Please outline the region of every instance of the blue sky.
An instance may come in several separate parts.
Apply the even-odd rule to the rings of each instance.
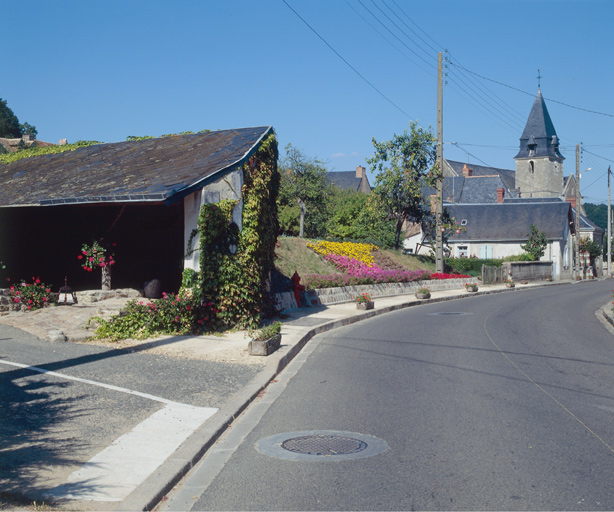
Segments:
[[[410,120],[417,120],[421,126],[436,129],[436,83],[437,51],[448,51],[447,83],[444,89],[444,156],[449,159],[513,169],[519,139],[536,94],[540,69],[541,89],[563,147],[565,176],[575,172],[575,144],[583,143],[581,169],[593,168],[581,176],[582,192],[587,202],[607,202],[607,166],[614,162],[614,113],[611,21],[614,13],[612,0],[464,0],[442,1],[373,0],[150,0],[60,1],[5,2],[2,7],[4,51],[0,95],[22,121],[37,126],[39,139],[52,142],[85,140],[120,141],[131,135],[159,135],[176,132],[273,125],[282,148],[289,142],[309,156],[324,160],[330,170],[347,171],[364,164],[373,153],[372,138],[386,140],[408,128]]]

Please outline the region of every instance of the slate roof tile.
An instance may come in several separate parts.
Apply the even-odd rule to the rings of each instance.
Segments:
[[[22,159],[10,164],[0,164],[0,207],[13,206],[129,201],[161,201],[172,202],[181,198],[241,164],[255,151],[260,141],[273,130],[269,127],[245,128],[96,145],[58,154],[44,155]]]

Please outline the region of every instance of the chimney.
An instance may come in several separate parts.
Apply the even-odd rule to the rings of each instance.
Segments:
[[[473,175],[473,170],[465,164],[462,170],[463,176],[468,177],[469,177]]]
[[[505,190],[501,187],[498,187],[497,190],[497,203],[503,203]]]
[[[574,197],[570,197],[566,198],[566,200],[571,203],[572,208],[576,209],[576,198]]]
[[[366,168],[361,166],[357,166],[356,169],[356,178],[362,178],[366,177]]]

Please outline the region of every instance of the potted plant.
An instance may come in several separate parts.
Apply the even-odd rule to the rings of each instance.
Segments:
[[[477,283],[473,282],[474,283],[465,283],[465,287],[467,292],[472,292],[470,293],[476,292],[478,291],[478,287]]]
[[[101,245],[99,241],[94,241],[91,245],[85,244],[82,246],[81,253],[76,257],[83,262],[81,264],[83,270],[91,272],[96,268],[101,267],[101,290],[111,290],[111,266],[115,264],[114,255],[107,256],[107,249]]]
[[[282,322],[276,321],[258,330],[249,330],[247,335],[252,338],[248,345],[248,351],[249,355],[262,356],[267,356],[279,348],[282,336],[281,332]]]
[[[425,287],[419,287],[415,294],[416,298],[421,299],[428,299],[431,297],[431,293],[429,288]]]
[[[374,308],[374,301],[369,293],[365,292],[355,297],[356,308],[360,310],[369,310]]]
[[[507,278],[505,282],[505,286],[508,288],[514,288],[515,286],[515,285],[514,281],[510,278]]]

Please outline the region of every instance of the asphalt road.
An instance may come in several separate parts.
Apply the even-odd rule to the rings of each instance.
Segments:
[[[614,510],[614,336],[595,316],[595,311],[609,300],[612,283],[604,281],[543,288],[426,305],[387,314],[318,336],[247,411],[158,509],[167,510]],[[296,457],[295,453],[279,448],[280,439],[291,442],[333,431],[357,441],[365,434],[381,441],[382,452],[363,458],[327,456]]]
[[[119,500],[133,490],[179,443],[195,430],[231,396],[253,379],[256,370],[247,365],[236,365],[175,358],[107,347],[70,343],[48,343],[17,329],[0,324],[0,498],[26,498],[32,500],[51,502],[55,499],[95,500],[96,509],[112,508],[114,500]],[[163,431],[168,428],[168,445],[158,442],[152,447],[144,431]],[[70,506],[79,510],[77,501]],[[114,452],[107,450],[117,444]],[[82,506],[92,508],[91,502]]]

